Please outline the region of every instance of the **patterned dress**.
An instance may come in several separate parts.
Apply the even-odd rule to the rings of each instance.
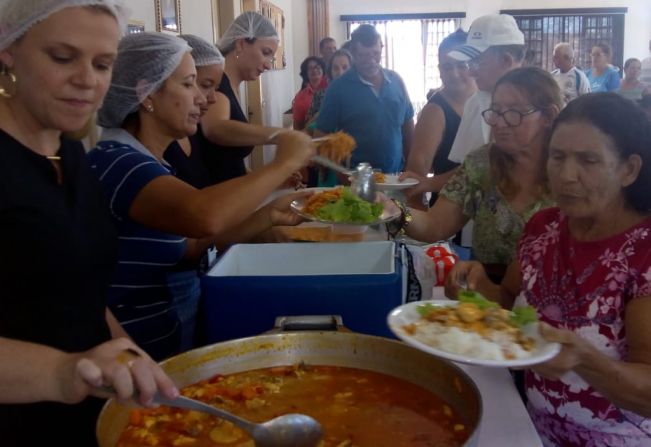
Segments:
[[[531,216],[540,210],[554,205],[551,200],[541,200],[534,203],[521,213],[514,211],[509,203],[501,193],[491,174],[489,159],[489,144],[469,153],[461,166],[449,181],[444,185],[439,194],[462,207],[464,215],[474,220],[473,237],[473,254],[478,261],[485,264],[501,264],[508,265],[515,258],[517,246],[525,224]]]
[[[522,291],[515,304],[530,304],[538,310],[540,319],[555,327],[573,331],[588,340],[604,354],[613,359],[627,359],[627,345],[625,337],[624,316],[626,305],[633,299],[651,295],[651,218],[624,232],[604,240],[587,242],[574,240],[569,232],[567,217],[556,207],[542,211],[531,218],[525,229],[518,254],[522,272]],[[526,374],[525,383],[528,399],[528,409],[545,446],[598,446],[620,447],[651,446],[651,420],[617,407],[572,371],[558,380],[546,379],[529,370]]]

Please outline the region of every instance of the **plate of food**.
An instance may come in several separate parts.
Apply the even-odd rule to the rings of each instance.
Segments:
[[[290,206],[296,213],[309,220],[331,224],[350,225],[373,225],[387,222],[400,217],[401,209],[392,201],[387,199],[379,192],[377,202],[371,203],[363,200],[352,193],[348,187],[336,187],[334,188],[308,188],[307,191],[315,191],[314,195],[292,201]]]
[[[522,367],[544,362],[556,356],[560,351],[560,344],[545,341],[539,333],[535,309],[529,306],[516,307],[511,311],[502,308],[494,302],[488,300],[476,292],[462,291],[459,296],[459,301],[443,300],[419,301],[407,303],[394,309],[388,316],[388,325],[392,332],[403,341],[423,351],[455,362],[492,367]]]
[[[418,179],[410,178],[399,180],[400,176],[399,174],[387,174],[380,172],[374,172],[374,179],[378,190],[391,191],[400,190],[415,186],[420,183]]]

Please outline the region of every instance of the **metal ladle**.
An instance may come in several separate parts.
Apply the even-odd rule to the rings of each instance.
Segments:
[[[229,421],[241,428],[251,436],[257,447],[285,447],[289,446],[302,447],[314,447],[322,437],[322,432],[320,424],[310,416],[299,414],[288,414],[277,417],[262,423],[254,423],[231,413],[196,400],[181,396],[174,399],[169,399],[157,394],[154,402],[164,405],[207,413]]]
[[[184,396],[179,396],[173,399],[167,398],[157,392],[153,399],[154,403],[166,406],[202,412],[224,419],[241,428],[250,435],[257,447],[315,447],[322,437],[322,430],[320,424],[310,416],[295,413],[282,415],[262,423],[255,423],[235,415],[227,411]],[[96,387],[112,396],[117,394],[114,388],[110,386]],[[137,399],[138,393],[136,392],[133,399]]]

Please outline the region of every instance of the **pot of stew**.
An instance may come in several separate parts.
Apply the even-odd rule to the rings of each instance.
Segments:
[[[192,350],[167,360],[161,364],[181,389],[182,394],[218,406],[255,422],[261,422],[285,413],[305,413],[321,423],[324,435],[318,447],[409,446],[476,446],[482,410],[481,397],[473,381],[457,366],[392,339],[350,332],[341,326],[339,317],[279,317],[276,331],[258,336],[222,342]],[[164,407],[148,409],[122,405],[110,399],[100,414],[97,425],[97,437],[101,447],[164,446],[211,446],[254,447],[253,443],[244,432],[227,422],[207,415]]]

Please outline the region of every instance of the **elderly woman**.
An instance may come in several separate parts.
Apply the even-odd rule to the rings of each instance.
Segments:
[[[572,101],[556,120],[549,146],[547,169],[551,189],[559,207],[545,210],[532,217],[523,233],[516,262],[510,267],[500,290],[490,285],[481,267],[475,263],[461,264],[451,273],[451,282],[464,275],[469,285],[508,307],[513,303],[533,305],[544,325],[542,332],[547,339],[562,344],[562,351],[554,358],[525,372],[529,411],[545,446],[647,446],[651,437],[651,332],[648,317],[651,313],[651,168],[651,129],[642,111],[631,102],[611,93],[585,95]]]
[[[276,137],[282,129],[250,124],[240,101],[240,87],[246,81],[254,81],[271,68],[279,41],[278,35],[272,23],[257,12],[245,12],[236,18],[226,31],[218,43],[220,49],[226,60],[223,77],[219,86],[215,105],[209,109],[201,121],[204,147],[203,151],[205,163],[209,170],[213,184],[245,175],[246,171],[244,160],[256,145],[277,143]]]
[[[206,146],[202,129],[199,123],[197,132],[189,137],[174,142],[165,150],[163,158],[175,169],[175,176],[181,180],[199,189],[212,185],[209,172],[203,161],[203,151]],[[201,116],[204,116],[210,105],[215,104],[216,100],[216,89],[219,85],[223,76],[224,58],[216,47],[198,36],[190,35],[180,35],[192,48],[191,54],[194,61],[197,73],[196,84],[202,94],[206,99],[206,103],[201,106]]]
[[[592,92],[604,92],[615,91],[620,88],[620,76],[617,70],[610,63],[613,52],[609,44],[601,43],[594,46],[591,51],[591,59],[592,67],[586,71],[586,75],[589,81]]]
[[[436,202],[427,212],[414,210],[412,215],[404,205],[402,217],[393,232],[403,227],[409,237],[424,241],[437,241],[449,238],[462,228],[470,219],[474,219],[473,240],[473,250],[475,258],[490,267],[491,273],[498,279],[515,256],[516,246],[525,223],[534,213],[552,204],[548,193],[544,168],[545,147],[553,121],[563,104],[559,87],[550,74],[536,67],[527,67],[510,71],[498,81],[493,92],[491,107],[483,112],[483,118],[492,128],[494,142],[471,152],[455,174],[442,189]]]
[[[106,294],[110,275],[115,267],[117,238],[100,185],[86,162],[82,144],[65,136],[86,127],[108,89],[119,39],[127,18],[121,3],[108,0],[4,0],[0,6],[0,166],[4,167],[0,180],[0,354],[0,444],[8,446],[34,446],[62,442],[68,445],[95,446],[94,426],[103,401],[89,396],[107,396],[96,387],[110,384],[121,398],[129,398],[137,386],[142,404],[149,402],[157,388],[170,399],[179,393],[157,365],[127,337],[106,307]]]
[[[224,245],[249,238],[275,224],[296,224],[300,219],[289,210],[290,197],[282,198],[256,211],[268,194],[295,171],[304,166],[314,153],[308,137],[299,132],[286,132],[278,136],[279,147],[274,161],[244,177],[199,190],[173,176],[162,156],[171,142],[195,133],[206,101],[196,84],[196,69],[187,42],[177,37],[159,33],[141,33],[127,36],[120,42],[112,83],[99,114],[100,125],[107,127],[97,148],[89,153],[89,159],[105,189],[120,239],[118,268],[114,274],[109,292],[109,305],[126,331],[154,357],[160,359],[179,352],[193,330],[199,293],[196,274],[190,283],[168,284],[169,275],[182,260],[195,261],[213,243]],[[178,293],[176,287],[187,288],[187,293]],[[183,297],[183,302],[176,302],[173,297]]]
[[[475,82],[470,73],[468,63],[456,61],[448,55],[449,52],[466,43],[467,33],[459,30],[444,38],[438,48],[439,63],[438,67],[443,87],[430,97],[427,104],[420,113],[414,133],[414,137],[405,170],[402,178],[416,178],[420,180],[419,185],[407,191],[408,196],[414,198],[409,202],[422,207],[422,193],[433,192],[430,201],[432,205],[436,202],[438,192],[451,177],[458,164],[449,160],[448,156],[456,135],[466,101],[477,89]],[[436,175],[432,178],[426,177],[431,171]]]
[[[315,93],[323,90],[327,87],[328,81],[325,75],[326,70],[326,66],[324,61],[318,57],[310,56],[301,63],[300,70],[300,75],[303,80],[302,88],[296,95],[292,103],[293,127],[296,130],[303,130],[307,122],[307,114]]]

